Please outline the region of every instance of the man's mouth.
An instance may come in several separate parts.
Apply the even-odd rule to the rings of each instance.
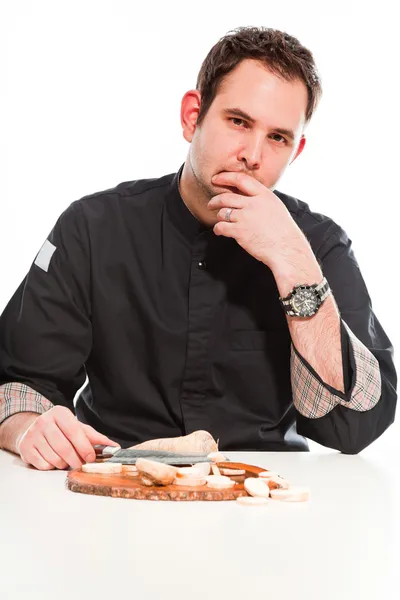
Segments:
[[[232,193],[239,194],[241,193],[239,189],[237,187],[233,186],[229,186],[223,185],[225,186],[218,186],[216,187],[220,187],[227,191]]]

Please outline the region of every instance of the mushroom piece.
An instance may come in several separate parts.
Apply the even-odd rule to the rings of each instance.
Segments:
[[[155,461],[143,458],[139,458],[136,462],[136,467],[138,472],[142,479],[142,481],[145,485],[149,485],[143,479],[150,481],[156,485],[168,485],[174,482],[177,470],[175,467]]]

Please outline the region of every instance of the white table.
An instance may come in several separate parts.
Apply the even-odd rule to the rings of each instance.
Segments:
[[[397,459],[388,464],[385,459],[327,453],[227,453],[228,458],[276,470],[294,484],[307,485],[313,496],[308,503],[291,504],[274,501],[267,507],[244,507],[232,502],[153,502],[93,496],[70,492],[65,486],[66,471],[41,472],[28,467],[12,454],[0,450],[0,600],[95,600],[125,598],[141,600],[169,598],[195,600],[231,600],[250,597],[310,600],[397,600],[400,596],[398,581],[400,540],[398,514],[400,509]]]

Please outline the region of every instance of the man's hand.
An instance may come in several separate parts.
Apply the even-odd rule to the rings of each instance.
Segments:
[[[35,417],[30,414],[24,426],[21,422],[15,432],[16,438],[15,446],[23,461],[34,466],[40,470],[65,469],[69,467],[78,468],[85,462],[93,462],[95,458],[94,444],[103,444],[111,446],[120,446],[118,444],[88,425],[81,423],[67,407],[55,406],[43,414]],[[20,416],[24,413],[20,413],[14,417]]]
[[[294,247],[307,247],[308,243],[300,229],[292,218],[284,203],[270,190],[254,178],[244,173],[234,172],[223,172],[213,177],[212,184],[223,187],[235,187],[241,193],[225,192],[213,197],[208,204],[208,208],[213,211],[218,210],[217,217],[219,222],[214,226],[214,234],[232,237],[252,256],[268,265],[272,269],[274,265],[292,253]],[[230,218],[230,222],[225,221],[227,208],[233,208]]]

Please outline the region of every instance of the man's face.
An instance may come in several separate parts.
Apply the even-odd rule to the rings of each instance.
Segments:
[[[295,158],[304,129],[307,100],[307,89],[301,81],[286,81],[281,79],[254,60],[244,60],[224,80],[202,123],[194,132],[189,153],[190,166],[198,187],[202,193],[204,204],[216,194],[232,190],[211,184],[211,178],[218,173],[225,171],[242,171],[255,178],[272,190],[290,162]]]

